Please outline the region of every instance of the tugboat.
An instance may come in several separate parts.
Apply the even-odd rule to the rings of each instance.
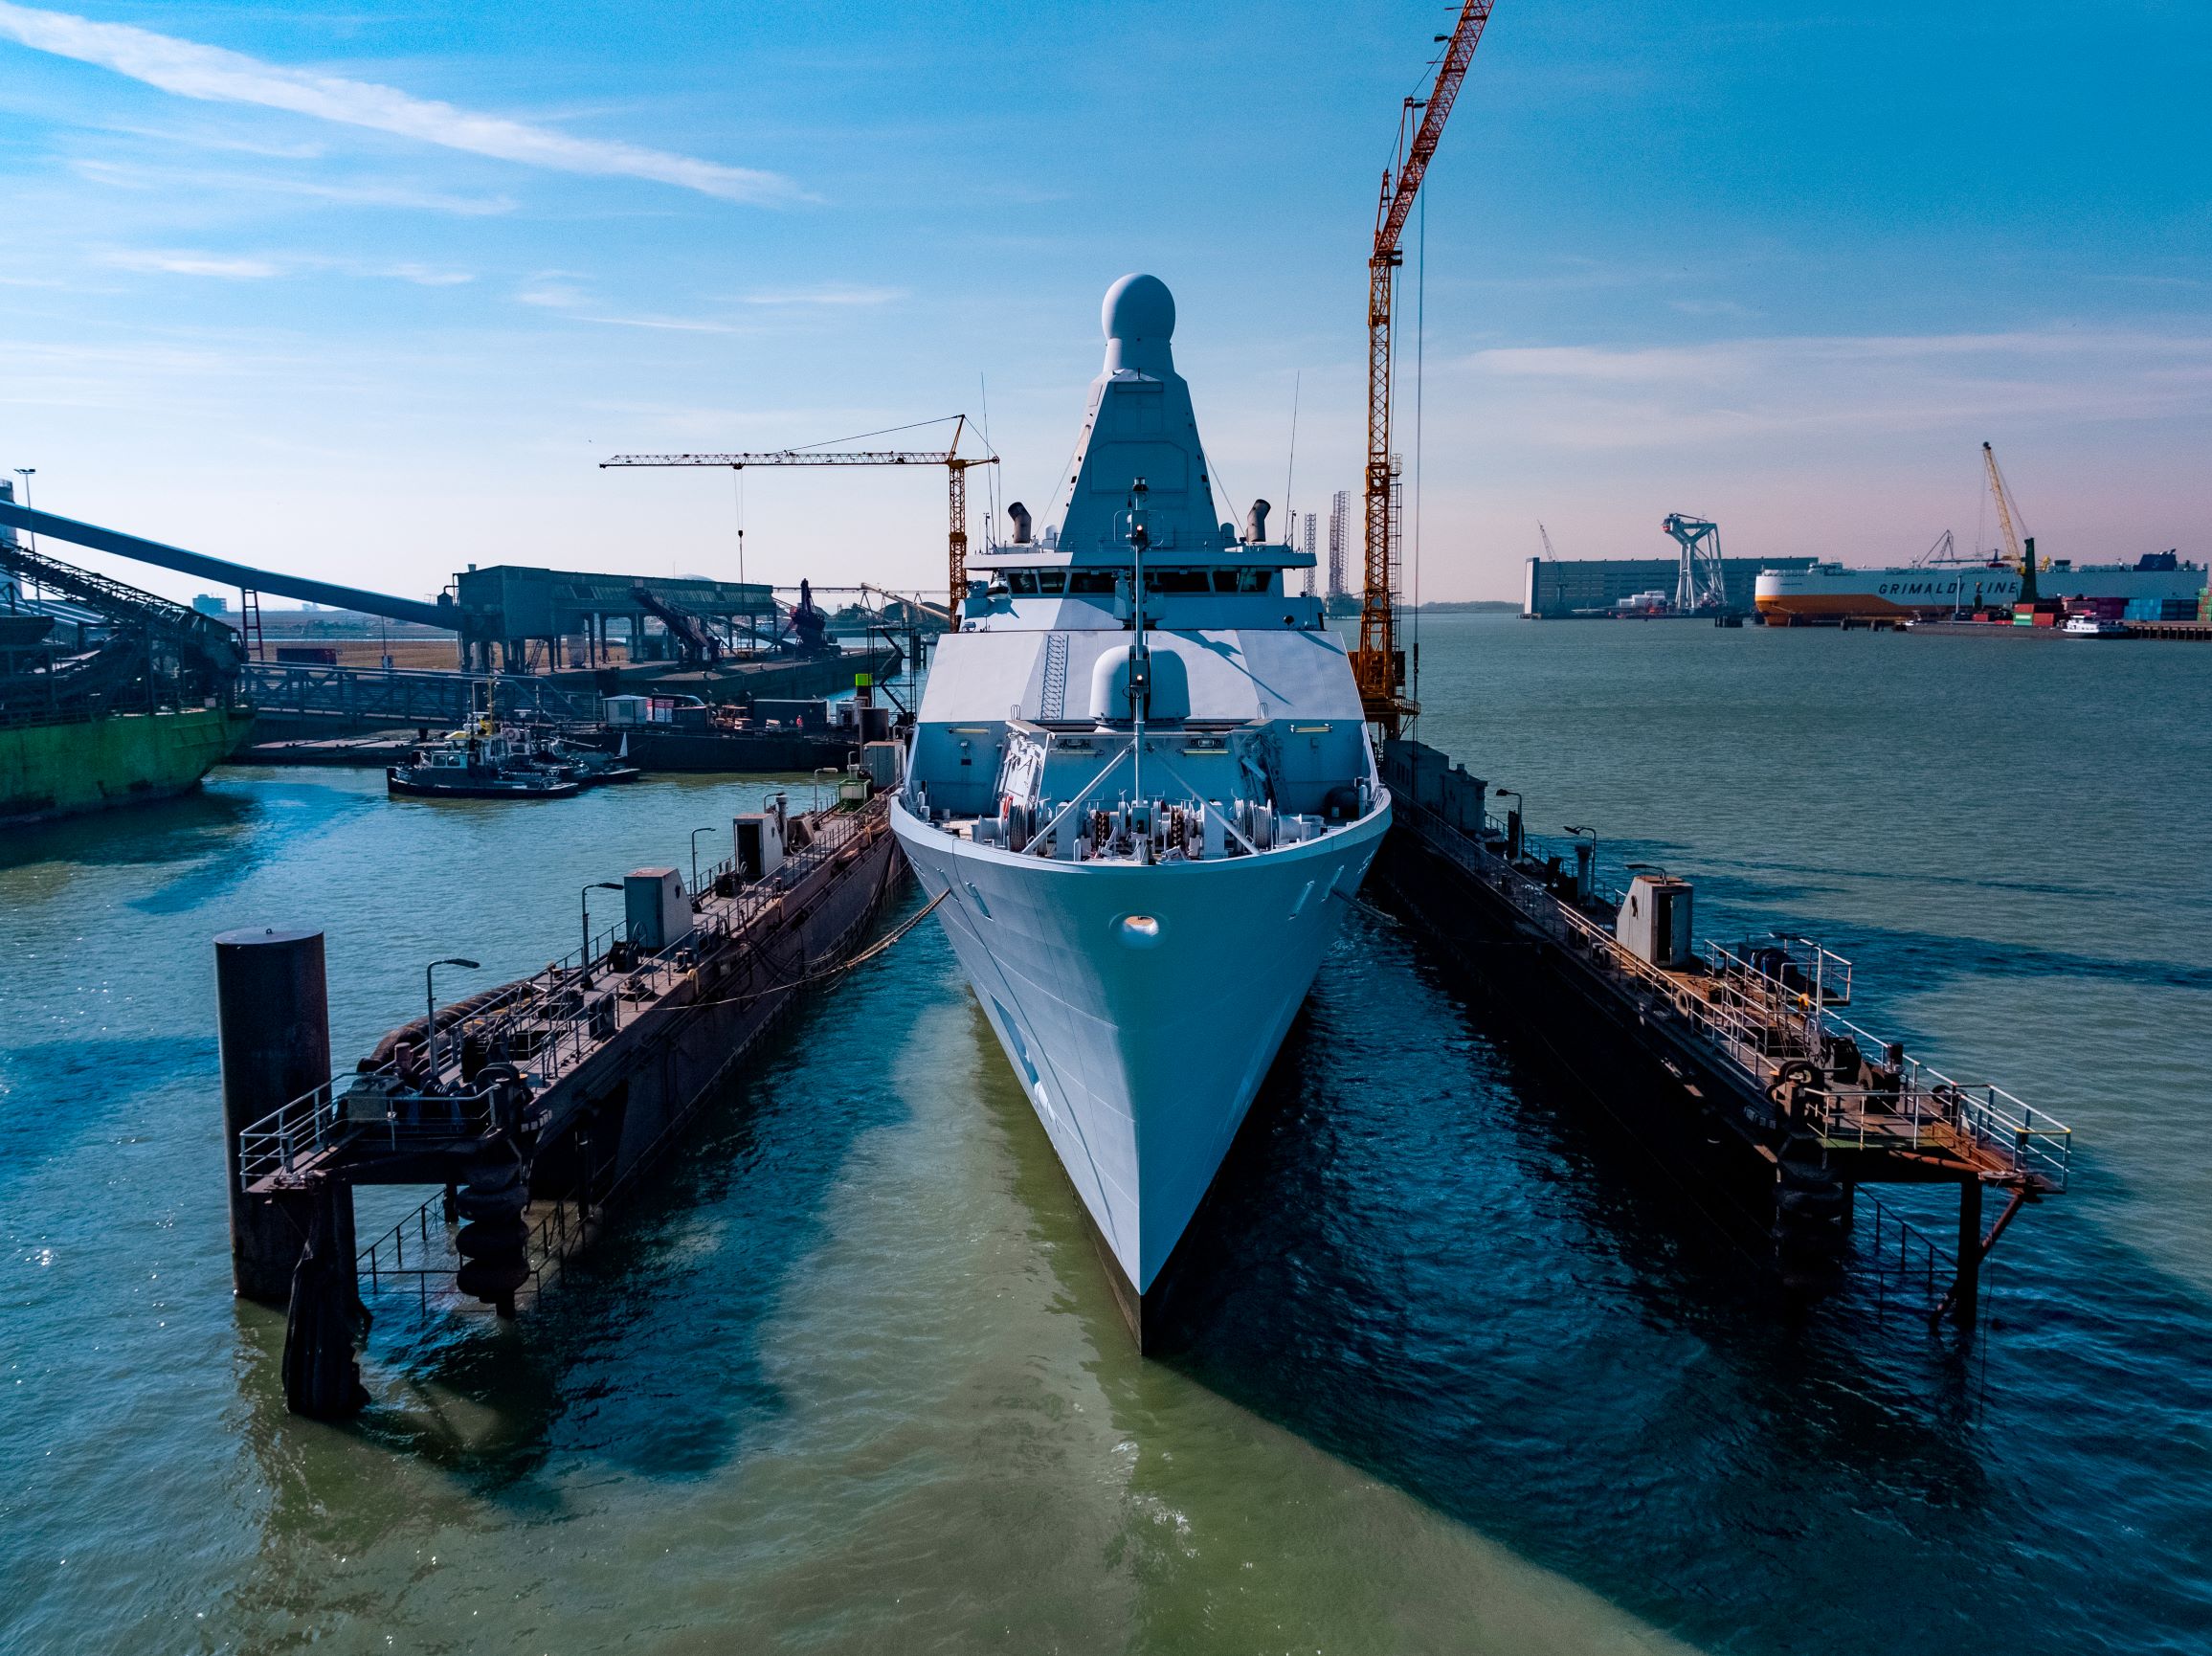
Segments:
[[[546,768],[533,760],[527,741],[484,716],[469,726],[417,750],[413,763],[388,768],[388,793],[397,796],[478,798],[550,798],[573,796],[583,785],[563,768]]]

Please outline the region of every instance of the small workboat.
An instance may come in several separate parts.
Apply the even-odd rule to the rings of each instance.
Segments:
[[[557,735],[530,749],[532,760],[549,770],[564,772],[581,787],[633,782],[642,774],[641,769],[628,760],[626,734],[618,753],[610,753]]]
[[[563,767],[548,767],[534,760],[527,742],[509,729],[481,717],[472,725],[417,750],[411,763],[387,768],[388,791],[392,795],[464,798],[548,798],[572,796],[584,786]]]
[[[2131,631],[2123,621],[2086,615],[2077,615],[2067,619],[2060,631],[2068,638],[2124,638],[2131,636]]]

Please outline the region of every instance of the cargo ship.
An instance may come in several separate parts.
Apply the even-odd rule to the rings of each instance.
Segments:
[[[246,738],[254,716],[237,692],[243,655],[235,632],[211,617],[25,548],[10,531],[0,534],[0,825],[20,824],[169,796],[191,789]]]
[[[1770,625],[1839,624],[1848,620],[1933,619],[2009,611],[2023,600],[2023,575],[2017,564],[1995,558],[1984,561],[1929,561],[1909,566],[1866,569],[1827,562],[1802,570],[1763,570],[1756,578],[1754,600],[1760,616]],[[2067,559],[2046,559],[2036,566],[2034,596],[2045,599],[2089,598],[2194,606],[2206,585],[2206,569],[2169,551],[2143,556],[2135,564],[2077,565]]]

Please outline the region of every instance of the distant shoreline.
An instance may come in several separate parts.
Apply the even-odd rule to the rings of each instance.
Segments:
[[[1519,614],[1523,607],[1519,600],[1460,600],[1456,601],[1431,601],[1416,606],[1420,613],[1501,613]]]

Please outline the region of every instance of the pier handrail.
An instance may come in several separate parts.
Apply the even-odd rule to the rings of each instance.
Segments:
[[[1581,953],[1596,969],[1621,973],[1639,992],[1645,1016],[1677,1020],[1775,1099],[1788,1064],[1806,1064],[1813,1076],[1789,1094],[1799,1120],[1829,1142],[1864,1147],[1899,1145],[1955,1154],[1961,1140],[2008,1170],[2011,1176],[2053,1192],[2065,1191],[2070,1169],[2071,1129],[1994,1084],[1958,1082],[1837,1014],[1821,990],[1825,960],[1837,961],[1848,983],[1850,962],[1806,938],[1788,939],[1819,953],[1805,958],[1817,969],[1811,985],[1793,985],[1721,945],[1704,944],[1695,973],[1674,973],[1654,966],[1622,946],[1612,929],[1556,897],[1545,884],[1432,811],[1401,796],[1396,807],[1428,828],[1424,842],[1494,890],[1540,930]],[[1862,1054],[1902,1053],[1896,1066],[1878,1065],[1876,1085],[1829,1072],[1832,1058],[1846,1040]]]

